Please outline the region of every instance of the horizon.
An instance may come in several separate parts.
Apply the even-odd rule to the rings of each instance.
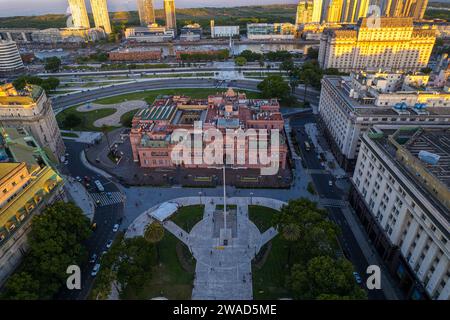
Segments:
[[[68,13],[68,0],[40,0],[36,1],[26,0],[17,0],[13,2],[9,0],[0,0],[0,17],[31,16],[37,16],[47,14],[63,14]],[[279,1],[275,0],[233,0],[225,3],[220,0],[175,0],[176,7],[181,9],[192,8],[214,7],[218,8],[223,7],[252,6],[259,5],[272,5],[295,4],[299,0],[283,0]],[[108,0],[108,8],[110,12],[125,11],[137,11],[136,0]],[[154,0],[155,9],[162,9],[163,0]],[[86,1],[88,12],[90,12],[90,5],[89,0]]]

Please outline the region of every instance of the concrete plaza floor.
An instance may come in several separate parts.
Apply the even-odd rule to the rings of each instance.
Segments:
[[[189,234],[178,226],[172,221],[168,220],[163,222],[163,226],[187,246],[196,260],[195,276],[192,299],[201,300],[249,300],[253,298],[251,261],[257,254],[263,245],[277,235],[277,231],[271,227],[262,234],[248,216],[248,205],[252,203],[270,207],[276,209],[280,209],[284,202],[275,199],[263,198],[236,197],[227,199],[227,204],[236,206],[227,218],[227,227],[231,229],[227,240],[229,244],[225,245],[222,240],[224,229],[223,210],[215,207],[224,203],[222,197],[189,197],[170,200],[181,206],[200,204],[205,204],[203,219],[195,225]],[[157,205],[142,214],[130,225],[126,233],[126,237],[131,237],[143,235],[146,225],[153,222],[151,214],[157,207]]]

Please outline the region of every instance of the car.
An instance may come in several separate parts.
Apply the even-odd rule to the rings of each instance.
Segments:
[[[362,279],[358,272],[354,271],[356,272],[353,272],[353,277],[354,275],[355,281],[359,284],[363,283],[362,282]]]
[[[332,180],[329,180],[328,184],[330,185],[328,186],[333,186],[333,184]]]
[[[108,192],[106,193],[107,197],[111,199],[112,197],[112,193],[110,192]]]
[[[76,178],[76,181],[80,182],[83,180],[78,176],[76,176],[75,180]]]
[[[69,165],[67,164],[69,163],[67,159],[65,162],[64,160],[64,164],[67,165]]]
[[[113,227],[113,232],[117,232],[119,228],[119,224],[115,224]]]
[[[105,255],[107,252],[108,251],[102,251],[101,256]]]
[[[97,259],[97,255],[95,253],[90,257],[92,258],[88,261],[91,263],[95,263]]]
[[[106,243],[106,248],[110,248],[113,242],[113,240],[108,240],[107,245]]]
[[[100,268],[100,264],[98,262],[93,268],[91,274],[91,276],[94,276],[92,277],[96,276]]]

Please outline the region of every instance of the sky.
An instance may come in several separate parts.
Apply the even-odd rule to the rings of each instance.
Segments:
[[[68,0],[0,0],[0,16],[37,15],[53,13],[63,13],[67,12],[68,4]],[[207,6],[212,7],[227,7],[247,5],[278,4],[293,3],[297,3],[299,0],[230,0],[226,1],[220,0],[175,0],[177,8],[186,8],[203,7]],[[108,0],[108,6],[110,11],[123,11],[136,10],[136,0]],[[163,0],[154,0],[155,8],[162,8]],[[89,5],[89,0],[86,0],[87,5]]]

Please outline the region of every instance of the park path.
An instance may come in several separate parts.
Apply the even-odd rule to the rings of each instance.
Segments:
[[[121,126],[120,120],[122,115],[130,111],[147,107],[147,103],[142,100],[129,100],[131,101],[120,102],[122,103],[110,104],[106,105],[100,104],[90,103],[79,106],[76,110],[80,112],[87,112],[96,110],[107,109],[116,109],[116,112],[110,115],[96,120],[93,124],[96,127],[102,127],[103,125],[110,126]]]

